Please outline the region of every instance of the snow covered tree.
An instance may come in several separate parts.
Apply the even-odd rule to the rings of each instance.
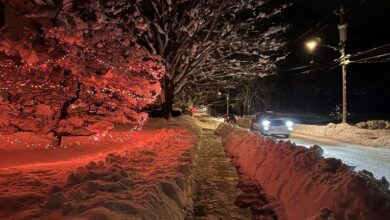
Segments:
[[[179,1],[163,0],[142,0],[140,10],[148,26],[144,36],[143,45],[150,51],[161,56],[166,66],[166,73],[162,81],[165,117],[172,111],[173,97],[183,90],[188,93],[192,92],[193,87],[202,87],[206,89],[217,86],[222,86],[233,83],[239,79],[275,73],[276,67],[275,63],[285,58],[284,47],[284,42],[280,36],[287,28],[269,20],[280,14],[287,5],[270,0],[266,1],[252,0],[232,1],[222,0]]]
[[[236,94],[235,98],[240,101],[244,108],[243,114],[251,114],[260,111],[267,111],[278,110],[278,106],[272,105],[278,102],[272,102],[273,99],[281,99],[280,93],[279,95],[277,90],[280,90],[278,83],[277,75],[271,75],[266,77],[256,77],[252,79],[248,79],[237,83],[244,86],[239,86],[236,90]]]
[[[165,70],[158,56],[152,55],[137,44],[138,36],[144,31],[145,25],[141,16],[134,6],[138,1],[119,1],[115,3],[108,1],[80,0],[36,0],[22,4],[18,1],[7,2],[6,9],[18,14],[17,19],[27,24],[21,32],[6,26],[0,36],[0,133],[12,133],[22,131],[34,132],[60,143],[62,135],[87,135],[103,133],[113,127],[112,123],[121,123],[130,124],[135,127],[142,125],[148,115],[141,112],[142,107],[154,101],[161,90],[159,82]],[[124,4],[118,8],[119,2]]]

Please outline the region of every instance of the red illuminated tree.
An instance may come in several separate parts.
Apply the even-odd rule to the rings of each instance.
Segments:
[[[121,123],[130,124],[135,127],[141,125],[148,116],[140,111],[146,105],[154,101],[161,90],[159,82],[165,71],[158,56],[152,55],[137,44],[138,37],[146,28],[142,18],[134,6],[138,1],[127,1],[105,2],[89,0],[33,1],[22,5],[16,1],[7,2],[6,10],[10,10],[19,15],[14,19],[19,19],[21,24],[26,24],[21,31],[9,26],[1,31],[0,42],[0,129],[1,133],[12,133],[22,131],[34,132],[48,138],[58,141],[65,135],[89,135],[103,132],[112,127],[112,123]]]

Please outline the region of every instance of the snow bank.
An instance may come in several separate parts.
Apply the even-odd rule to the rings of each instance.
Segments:
[[[313,125],[304,125],[300,124],[295,126],[293,133],[334,139],[342,141],[347,142],[369,146],[376,147],[386,148],[390,148],[390,130],[369,130],[360,128],[346,124],[335,124],[331,123],[325,126]]]
[[[33,164],[19,163],[25,165],[0,170],[0,219],[161,219],[183,219],[187,212],[192,210],[191,190],[192,176],[192,165],[198,140],[196,135],[197,129],[189,120],[180,119],[176,120],[155,123],[151,122],[148,128],[142,131],[129,133],[122,128],[116,128],[116,135],[121,136],[129,136],[122,145],[116,146],[111,152],[101,151],[101,155],[94,152],[94,157],[68,158],[66,152],[74,149],[51,150],[53,155],[56,152],[64,156],[56,162]],[[103,142],[109,149],[113,142]],[[91,146],[91,150],[95,148]]]
[[[243,117],[237,117],[237,124],[241,127],[246,128],[250,128],[252,120],[254,120],[253,116],[252,118],[245,117],[247,118]]]
[[[371,120],[369,121],[356,123],[356,127],[365,129],[369,129],[373,130],[378,129],[383,129],[390,130],[390,121],[380,120]]]
[[[221,135],[227,152],[234,157],[235,163],[239,165],[241,170],[259,183],[264,188],[266,192],[280,201],[288,218],[293,220],[312,219],[387,219],[390,215],[390,194],[388,182],[383,178],[379,180],[373,178],[371,173],[367,171],[354,172],[352,168],[333,158],[324,159],[322,155],[323,151],[319,146],[314,146],[309,149],[286,142],[275,142],[256,133],[240,128],[221,123],[216,132]]]

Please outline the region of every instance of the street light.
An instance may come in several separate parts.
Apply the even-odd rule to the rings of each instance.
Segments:
[[[340,52],[341,48],[339,48],[332,46],[324,44],[322,42],[321,38],[315,38],[310,40],[305,43],[306,48],[310,51],[308,52],[313,52],[318,46],[319,48],[319,46],[328,48],[338,52]]]
[[[347,95],[346,90],[347,86],[346,77],[346,66],[350,63],[349,59],[349,55],[345,55],[345,45],[343,40],[340,48],[324,44],[321,43],[321,39],[320,38],[316,38],[306,42],[305,45],[309,52],[312,52],[319,46],[325,47],[331,49],[340,53],[340,58],[339,60],[342,67],[342,93],[343,98],[342,111],[342,123],[346,123],[347,121]]]
[[[349,55],[346,55],[345,50],[345,44],[347,40],[347,29],[348,25],[346,21],[345,23],[344,17],[344,13],[345,14],[343,6],[341,6],[339,11],[338,14],[340,18],[340,22],[338,26],[340,42],[340,44],[339,42],[340,48],[335,47],[327,45],[321,44],[321,40],[320,38],[316,38],[305,43],[306,48],[311,52],[319,45],[338,51],[340,54],[340,62],[342,69],[342,97],[343,95],[342,101],[343,99],[342,106],[342,123],[346,123],[347,121],[347,81],[346,76],[347,78],[346,68],[350,61],[349,60]]]
[[[227,91],[226,97],[227,105],[226,113],[228,116],[229,112],[229,88]],[[218,96],[221,96],[223,94],[220,92],[218,92]]]
[[[309,41],[305,43],[306,48],[311,52],[315,50],[320,43],[320,39],[318,38],[314,38],[316,39],[309,40]]]

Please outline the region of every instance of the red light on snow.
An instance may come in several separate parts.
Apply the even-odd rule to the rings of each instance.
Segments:
[[[96,133],[93,137],[94,142],[95,141],[98,141],[102,138],[106,137],[106,136],[108,132],[107,130],[103,131],[96,131]]]

